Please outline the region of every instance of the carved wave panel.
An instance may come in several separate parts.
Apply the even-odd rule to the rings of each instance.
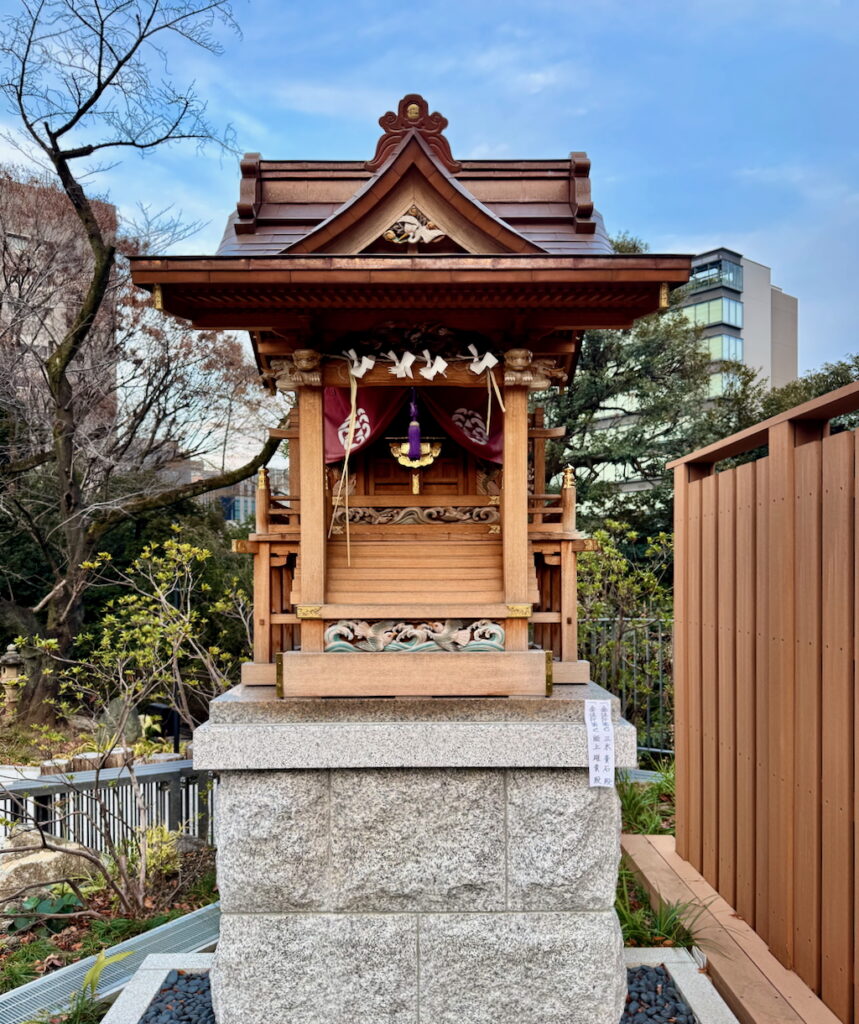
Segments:
[[[368,524],[403,525],[446,523],[464,523],[491,524],[500,522],[500,509],[496,506],[458,507],[454,506],[438,506],[426,507],[408,506],[406,507],[360,508],[348,508],[348,519],[351,524]],[[334,510],[334,523],[342,524],[346,522],[346,509],[342,506],[337,506]]]
[[[483,618],[464,624],[462,620],[450,619],[443,622],[409,622],[386,620],[372,622],[357,620],[341,620],[328,625],[324,634],[324,652],[451,652],[504,651],[505,630],[500,624]]]

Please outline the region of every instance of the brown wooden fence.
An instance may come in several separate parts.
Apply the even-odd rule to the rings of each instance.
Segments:
[[[859,813],[859,701],[856,697],[859,630],[857,504],[859,445],[854,432],[830,433],[831,418],[859,409],[859,384],[853,384],[780,415],[675,462],[676,597],[675,608],[675,674],[677,790],[677,848],[763,938],[783,965],[794,970],[845,1023],[859,1021],[859,937],[856,932],[859,904]],[[727,469],[717,464],[765,445],[767,451],[756,460]]]

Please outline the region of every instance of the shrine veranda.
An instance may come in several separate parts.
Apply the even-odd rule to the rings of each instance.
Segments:
[[[137,257],[132,274],[160,308],[204,328],[248,330],[265,387],[295,394],[288,424],[273,434],[289,442],[289,494],[272,493],[265,470],[258,474],[256,532],[236,546],[254,559],[254,650],[239,687],[213,703],[210,721],[195,733],[195,762],[220,774],[217,838],[223,925],[211,983],[219,1024],[299,1022],[618,1022],[625,978],[613,898],[619,854],[619,810],[612,786],[592,785],[584,700],[608,700],[616,766],[635,764],[635,731],[618,717],[617,702],[593,685],[577,650],[576,561],[595,544],[576,529],[574,473],[553,493],[546,478],[546,443],[564,431],[546,424],[535,393],[570,384],[585,328],[621,328],[667,305],[668,289],[689,279],[690,259],[682,255],[615,255],[590,196],[589,161],[583,152],[558,160],[455,160],[443,131],[448,122],[415,94],[379,120],[383,133],[369,161],[272,161],[244,156],[239,200],[215,257]]]

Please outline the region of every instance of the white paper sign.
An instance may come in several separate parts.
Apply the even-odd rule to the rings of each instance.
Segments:
[[[587,733],[589,769],[589,781],[591,787],[615,787],[615,771],[614,734],[611,716],[611,701],[585,699],[585,718]]]

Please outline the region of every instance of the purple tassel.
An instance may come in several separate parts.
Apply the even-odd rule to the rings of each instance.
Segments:
[[[416,398],[416,391],[412,387],[412,392],[410,406],[410,422],[408,430],[408,458],[411,460],[418,460],[421,456],[421,434],[420,425],[418,419],[418,410]]]

